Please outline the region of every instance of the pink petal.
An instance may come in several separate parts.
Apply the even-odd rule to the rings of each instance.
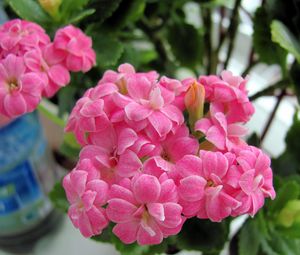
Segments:
[[[119,155],[123,153],[128,148],[133,145],[138,138],[138,137],[134,130],[129,128],[125,128],[121,130],[118,137],[118,147],[117,152]]]
[[[183,180],[180,181],[179,192],[181,198],[187,201],[197,201],[201,200],[204,194],[204,189],[207,183],[205,179],[199,176],[193,175],[181,179]]]
[[[142,106],[134,102],[133,102],[126,105],[125,110],[126,115],[130,120],[137,121],[143,120],[147,118],[153,112],[151,109],[144,106]]]
[[[140,245],[152,245],[161,243],[163,239],[163,235],[161,231],[157,225],[154,221],[149,221],[147,225],[148,228],[152,230],[151,231],[147,230],[144,227],[140,227],[137,234],[137,243]]]
[[[165,114],[169,119],[175,122],[177,123],[175,124],[181,125],[184,121],[184,117],[182,113],[176,106],[170,105],[165,105],[161,110],[161,112]]]
[[[108,218],[112,221],[116,223],[124,223],[129,221],[132,220],[133,215],[134,213],[137,209],[137,207],[131,203],[125,200],[117,198],[113,198],[108,201],[108,205],[106,209],[106,213]]]
[[[218,127],[214,126],[212,126],[206,133],[206,139],[215,145],[218,149],[223,150],[225,149],[225,140],[226,134],[223,133]]]
[[[163,204],[165,219],[163,222],[159,222],[159,225],[169,228],[175,228],[181,224],[183,220],[181,215],[182,211],[182,207],[179,204],[175,203],[165,203]]]
[[[165,220],[164,209],[164,208],[163,204],[159,203],[149,203],[148,205],[147,203],[147,208],[150,215],[156,219],[156,220],[161,222]]]
[[[172,124],[171,120],[166,117],[165,115],[158,111],[154,111],[148,118],[149,121],[153,127],[157,132],[160,137],[162,137],[168,134],[172,128]]]
[[[97,235],[101,234],[103,229],[107,227],[109,222],[108,221],[104,214],[104,212],[103,208],[98,209],[98,208],[94,206],[87,212],[86,213],[87,215],[91,224],[93,235]]]
[[[87,215],[86,212],[82,212],[78,219],[78,226],[80,231],[83,236],[88,238],[89,237],[93,236],[93,232],[91,224]]]
[[[49,68],[51,69],[48,70],[48,74],[50,78],[52,81],[60,86],[64,86],[68,84],[70,81],[70,75],[68,71],[64,66],[60,65],[55,65]]]
[[[136,202],[134,198],[133,193],[128,189],[119,185],[114,184],[114,185],[111,186],[109,195],[110,199],[115,198],[119,198],[127,201],[131,203],[132,204],[136,204]]]
[[[12,117],[14,117],[22,115],[27,112],[27,105],[25,101],[23,96],[20,93],[16,92],[17,93],[9,94],[4,98],[4,103],[3,101],[4,108],[9,116]]]
[[[89,181],[86,186],[86,189],[96,192],[95,202],[94,203],[99,206],[101,206],[105,204],[107,199],[108,193],[108,184],[102,180],[96,179],[95,180]]]
[[[165,181],[161,184],[161,191],[160,196],[158,201],[161,203],[172,202],[176,202],[178,201],[177,188],[173,180],[171,179],[169,179]]]
[[[118,223],[113,229],[113,233],[118,237],[119,237],[122,242],[126,244],[130,244],[136,241],[137,237],[138,228],[140,227],[139,223],[136,221],[131,221],[133,222],[122,223]]]
[[[185,155],[181,160],[177,162],[177,167],[182,176],[185,177],[192,175],[202,175],[202,161],[199,157],[191,155]]]
[[[126,150],[119,158],[118,167],[117,165],[118,175],[119,175],[123,177],[130,177],[134,175],[142,166],[142,164],[140,160],[136,154],[130,150]]]
[[[103,115],[104,100],[100,99],[99,100],[91,101],[85,103],[82,107],[79,112],[82,116],[87,117],[96,117],[102,115]]]
[[[157,201],[160,195],[161,189],[160,183],[156,177],[149,175],[143,174],[137,178],[133,184],[133,188],[132,189],[135,197],[137,201],[143,204],[152,203]]]

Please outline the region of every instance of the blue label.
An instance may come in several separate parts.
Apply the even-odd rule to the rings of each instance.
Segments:
[[[28,204],[39,198],[42,195],[37,181],[34,175],[33,170],[29,162],[25,160],[25,162],[19,165],[13,169],[7,172],[0,175],[0,215],[7,214],[21,209]]]

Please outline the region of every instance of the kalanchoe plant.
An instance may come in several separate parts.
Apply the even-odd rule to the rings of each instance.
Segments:
[[[68,214],[75,227],[86,237],[98,235],[112,222],[112,231],[124,244],[153,245],[162,243],[164,238],[180,233],[182,226],[191,218],[208,219],[214,222],[220,222],[227,217],[247,214],[254,216],[263,205],[266,197],[275,198],[269,157],[257,148],[246,144],[241,137],[245,135],[245,128],[241,126],[250,118],[254,111],[252,104],[248,100],[246,88],[246,80],[227,71],[222,72],[222,76],[201,76],[198,80],[191,78],[181,81],[160,76],[154,71],[139,74],[130,64],[122,64],[116,72],[108,70],[95,88],[90,88],[77,103],[71,113],[66,130],[74,132],[78,142],[82,147],[76,167],[64,177],[63,184],[70,205]],[[195,117],[199,109],[203,109],[205,102],[209,104],[208,109],[200,119],[184,118],[184,112],[188,110],[188,115]],[[198,107],[191,107],[195,101]]]

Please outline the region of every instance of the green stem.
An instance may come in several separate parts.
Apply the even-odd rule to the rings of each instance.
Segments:
[[[65,123],[66,124],[64,120],[60,118],[55,114],[53,113],[49,110],[47,108],[43,103],[43,102],[39,104],[37,109],[43,114],[50,120],[57,125],[61,127],[65,127]]]
[[[264,89],[249,97],[250,101],[253,101],[259,98],[260,97],[269,95],[273,95],[274,91],[281,88],[281,89],[286,87],[288,83],[287,80],[282,80]]]
[[[236,0],[231,18],[229,27],[227,33],[229,37],[229,44],[228,48],[227,55],[224,65],[224,69],[226,69],[228,65],[230,59],[234,46],[234,42],[238,26],[238,20],[239,16],[238,13],[239,7],[241,3],[241,0]]]

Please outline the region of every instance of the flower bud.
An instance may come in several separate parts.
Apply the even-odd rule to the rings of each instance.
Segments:
[[[62,0],[38,0],[40,5],[41,5],[43,9],[53,17],[55,17],[57,14],[59,8],[61,4]]]
[[[190,86],[185,96],[184,100],[186,108],[189,114],[189,123],[191,128],[194,129],[194,125],[196,121],[200,119],[203,115],[203,111],[205,99],[205,91],[204,86],[196,81],[194,81]]]

